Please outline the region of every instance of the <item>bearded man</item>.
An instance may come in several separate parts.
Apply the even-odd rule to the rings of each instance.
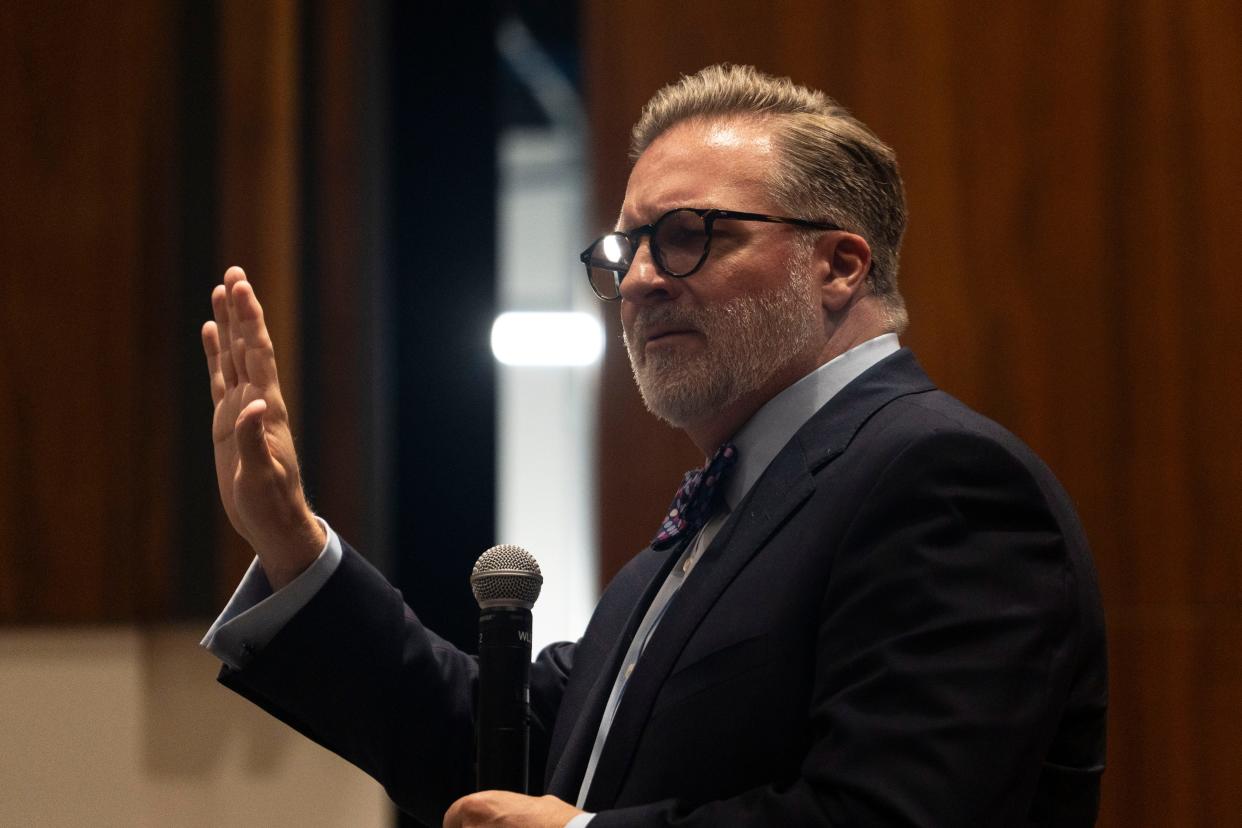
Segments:
[[[1106,679],[1102,614],[1089,550],[1071,503],[1048,469],[1015,437],[937,389],[898,341],[907,316],[897,285],[898,254],[907,212],[893,151],[827,96],[745,67],[715,66],[666,87],[649,102],[633,132],[635,161],[616,228],[581,253],[592,286],[601,299],[618,301],[635,378],[651,413],[684,430],[708,460],[682,487],[657,536],[607,587],[581,641],[548,646],[531,665],[532,748],[538,798],[501,792],[473,793],[475,661],[426,629],[393,589],[306,506],[261,308],[241,269],[231,269],[213,294],[214,317],[203,333],[216,405],[214,433],[220,490],[229,518],[258,554],[254,567],[203,643],[225,661],[220,680],[379,779],[399,805],[424,820],[451,826],[941,826],[1092,825],[1103,765]]]

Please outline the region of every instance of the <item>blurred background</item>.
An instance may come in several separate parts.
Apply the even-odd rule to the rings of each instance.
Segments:
[[[578,269],[577,252],[612,224],[625,187],[628,128],[656,88],[713,61],[747,62],[830,92],[898,150],[912,208],[901,277],[913,324],[904,338],[940,385],[1018,433],[1050,463],[1077,502],[1096,554],[1109,624],[1112,700],[1102,826],[1230,825],[1242,806],[1242,476],[1242,355],[1236,263],[1242,226],[1242,12],[1237,1],[936,2],[498,2],[458,5],[371,0],[39,2],[0,2],[0,787],[0,825],[395,825],[378,785],[215,685],[216,663],[197,644],[251,559],[221,515],[211,466],[210,405],[198,336],[212,287],[229,264],[245,265],[267,310],[314,507],[391,577],[428,624],[468,647],[478,616],[465,579],[477,554],[498,541],[523,544],[539,557],[549,581],[534,618],[539,642],[578,635],[600,585],[648,539],[683,471],[701,462],[687,439],[645,414],[630,381],[614,307],[598,306]]]

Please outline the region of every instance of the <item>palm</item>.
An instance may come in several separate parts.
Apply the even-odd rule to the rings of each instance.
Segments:
[[[216,405],[213,418],[212,433],[217,476],[223,505],[230,520],[245,535],[238,523],[243,523],[237,510],[237,503],[234,491],[240,472],[240,459],[236,437],[234,431],[236,422],[245,406],[257,399],[264,399],[263,390],[250,382],[238,384],[227,389],[223,397]]]

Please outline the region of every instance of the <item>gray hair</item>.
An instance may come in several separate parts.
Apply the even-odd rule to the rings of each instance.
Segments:
[[[897,282],[900,248],[907,218],[904,189],[894,151],[860,121],[826,94],[767,74],[749,66],[719,64],[705,68],[659,90],[646,104],[631,134],[631,157],[635,162],[645,149],[663,133],[683,121],[734,117],[775,118],[773,133],[780,159],[769,182],[772,197],[784,208],[801,214],[797,217],[832,222],[866,238],[872,250],[872,263],[866,282],[872,294],[881,301],[889,330],[902,331],[909,320]]]

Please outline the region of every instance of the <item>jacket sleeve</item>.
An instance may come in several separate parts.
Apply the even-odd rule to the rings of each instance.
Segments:
[[[261,651],[255,652],[241,670],[224,666],[218,680],[310,738],[349,761],[380,782],[397,805],[424,822],[438,825],[451,802],[474,789],[475,759],[474,715],[477,661],[424,627],[396,589],[346,544],[341,563],[322,589]],[[571,664],[573,645],[561,644],[546,648],[532,666],[532,773],[543,770],[533,757],[546,755],[548,737]]]
[[[1077,581],[1086,551],[1073,514],[1064,515],[1049,495],[1042,471],[994,440],[967,432],[926,434],[903,448],[879,473],[841,539],[823,552],[834,560],[818,616],[813,688],[808,708],[808,748],[796,777],[757,787],[725,800],[691,804],[672,800],[600,812],[591,828],[614,826],[1026,826],[1046,754],[1062,716],[1083,652]],[[1085,761],[1080,782],[1086,804],[1057,825],[1093,825],[1100,769]],[[1102,713],[1094,741],[1102,757]]]

